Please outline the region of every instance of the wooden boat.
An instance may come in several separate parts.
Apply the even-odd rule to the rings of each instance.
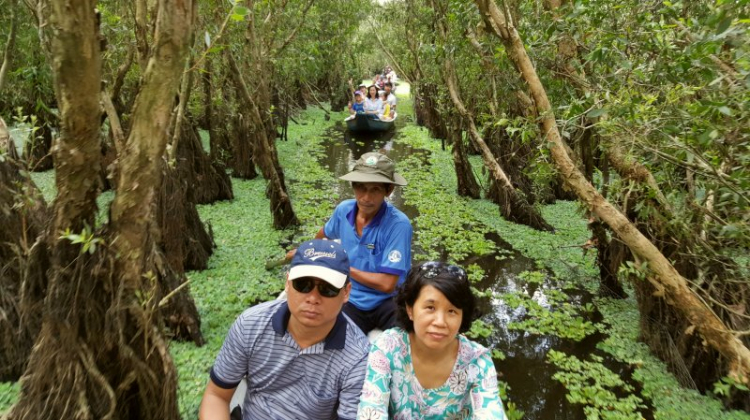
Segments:
[[[395,113],[393,118],[389,120],[382,120],[372,114],[360,114],[351,115],[351,116],[345,119],[348,129],[352,132],[381,132],[390,130],[394,127],[394,123],[397,117]]]

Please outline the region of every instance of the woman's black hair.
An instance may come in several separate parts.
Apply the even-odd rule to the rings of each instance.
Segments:
[[[407,274],[406,280],[399,290],[396,298],[397,310],[397,320],[401,327],[408,332],[414,332],[414,325],[407,312],[407,306],[412,308],[424,286],[433,286],[438,290],[456,307],[462,310],[462,319],[459,331],[461,333],[468,331],[476,317],[475,309],[476,305],[475,298],[472,292],[468,278],[464,270],[459,267],[441,262],[428,262],[418,266],[413,266]]]
[[[372,99],[372,100],[377,99],[379,98],[377,86],[374,84],[367,87],[367,92],[366,97]],[[374,87],[375,89],[375,98],[371,98],[370,95],[370,89]]]

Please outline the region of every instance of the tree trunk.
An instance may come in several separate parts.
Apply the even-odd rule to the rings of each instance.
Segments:
[[[426,127],[430,132],[431,137],[438,139],[447,139],[449,135],[447,127],[443,119],[438,112],[438,105],[436,99],[438,93],[437,88],[434,84],[426,83],[418,83],[414,88],[415,95],[414,104],[417,124]]]
[[[164,174],[159,193],[156,218],[161,233],[159,246],[154,248],[154,254],[150,258],[153,262],[158,278],[160,296],[172,295],[170,299],[159,305],[162,318],[175,337],[181,340],[190,340],[200,347],[204,342],[200,329],[201,319],[193,300],[185,287],[187,281],[185,269],[205,269],[215,246],[210,226],[207,230],[201,221],[186,177],[180,175],[186,172],[191,172],[191,168],[181,169],[169,168],[166,162],[162,161],[162,170]]]
[[[34,171],[47,171],[53,167],[53,158],[51,151],[53,139],[52,140],[51,116],[42,110],[37,116],[37,130],[30,133],[28,140],[24,145],[23,152],[23,160],[27,162],[27,167]],[[27,115],[32,115],[33,111],[28,111]],[[33,106],[29,105],[29,109],[33,109]]]
[[[264,178],[268,181],[267,194],[270,200],[271,210],[274,220],[274,227],[279,230],[298,225],[299,221],[294,213],[290,199],[285,186],[283,171],[278,161],[274,141],[275,128],[267,126],[257,104],[253,99],[236,62],[229,51],[226,52],[232,74],[239,89],[239,96],[242,101],[244,109],[248,112],[247,116],[253,128],[253,133],[255,137],[253,155],[253,159],[260,168]]]
[[[189,200],[194,204],[208,204],[216,201],[234,199],[233,195],[231,179],[223,166],[219,163],[211,160],[210,156],[204,150],[197,127],[187,120],[181,126],[181,138],[177,152],[177,166],[181,179],[186,181],[187,192],[190,196]]]
[[[175,369],[158,325],[157,309],[160,301],[151,258],[159,233],[154,222],[155,201],[161,180],[160,161],[164,152],[169,119],[193,20],[193,3],[162,0],[157,5],[153,54],[148,63],[132,117],[132,129],[120,162],[121,169],[108,230],[89,235],[96,209],[95,199],[98,188],[100,55],[94,1],[51,0],[51,23],[56,35],[53,40],[53,62],[61,122],[61,135],[56,151],[57,196],[50,238],[53,275],[45,302],[44,320],[22,383],[21,398],[8,415],[10,419],[178,419]],[[69,237],[59,235],[67,230],[83,236],[83,244],[73,244]],[[96,250],[85,247],[100,243]]]
[[[481,152],[485,165],[493,175],[493,179],[496,183],[496,191],[500,212],[506,219],[529,226],[538,230],[550,231],[554,230],[520,192],[516,190],[484,141],[475,125],[473,117],[465,107],[460,97],[458,90],[455,73],[451,59],[447,57],[444,61],[444,77],[453,104],[468,126],[469,135],[475,145]],[[445,33],[444,27],[440,32]]]
[[[528,85],[541,116],[541,126],[550,145],[551,156],[561,176],[587,206],[612,229],[615,233],[630,249],[637,258],[647,263],[648,271],[647,278],[658,294],[663,294],[697,332],[701,334],[707,344],[727,359],[728,375],[743,383],[750,383],[750,351],[742,342],[690,288],[687,282],[657,248],[634,227],[624,215],[619,212],[597,192],[595,188],[587,181],[569,158],[557,127],[553,111],[545,91],[527,54],[524,45],[513,24],[506,21],[504,16],[493,1],[485,0],[475,0],[483,16],[488,22],[490,27],[503,42],[510,58],[520,70],[521,75]]]
[[[472,168],[468,159],[463,141],[463,131],[461,127],[459,118],[454,118],[453,124],[449,132],[450,133],[449,140],[452,145],[452,154],[457,180],[457,191],[459,195],[476,199],[480,199],[480,187],[474,175]]]
[[[46,205],[43,198],[29,178],[22,176],[22,166],[7,155],[0,163],[0,231],[0,381],[17,381],[25,369],[38,331],[40,316],[26,318],[22,310],[21,297],[24,274],[31,262],[30,256],[32,246],[42,232],[47,218]],[[4,134],[9,134],[0,118],[0,145],[2,145]],[[44,265],[38,261],[40,267]]]
[[[17,0],[10,0],[10,4],[6,5],[6,9],[10,14],[10,29],[3,53],[2,61],[0,64],[0,91],[1,93],[5,85],[6,78],[12,57],[13,50],[15,45],[18,23],[17,15],[16,14]]]

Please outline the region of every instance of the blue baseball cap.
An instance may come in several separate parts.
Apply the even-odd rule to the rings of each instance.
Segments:
[[[310,240],[305,242],[299,246],[291,262],[291,268],[289,272],[289,280],[293,280],[304,277],[314,277],[327,282],[333,286],[339,289],[343,288],[349,275],[349,260],[346,252],[342,246],[334,241],[319,239]]]

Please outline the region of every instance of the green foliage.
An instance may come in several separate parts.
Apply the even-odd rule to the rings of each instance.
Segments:
[[[586,227],[586,221],[580,217],[577,203],[560,201],[553,205],[545,206],[541,209],[543,217],[556,228],[555,233],[541,232],[525,226],[505,221],[498,214],[495,204],[486,200],[474,200],[469,203],[471,213],[481,222],[496,232],[516,250],[537,261],[552,272],[556,279],[566,279],[565,286],[589,291],[595,293],[598,288],[598,270],[593,253],[585,253],[578,247],[572,247],[571,244],[584,244],[589,238],[589,233]]]
[[[484,255],[495,251],[495,245],[484,236],[489,230],[467,211],[470,201],[455,194],[457,187],[450,154],[444,152],[438,153],[439,147],[436,142],[430,140],[427,132],[414,126],[407,126],[400,130],[400,140],[417,149],[408,157],[399,162],[399,170],[409,182],[409,187],[403,189],[403,196],[410,204],[418,209],[419,215],[413,221],[415,232],[414,243],[426,254],[415,259],[436,260],[444,249],[449,255],[452,261],[460,261],[471,255]],[[445,217],[446,209],[450,209],[451,217]],[[428,149],[428,153],[418,149]]]
[[[95,237],[94,232],[91,231],[90,227],[84,226],[83,230],[79,233],[72,233],[68,227],[64,232],[61,232],[59,239],[67,239],[73,244],[80,244],[81,248],[80,252],[83,253],[95,254],[97,245],[103,241],[102,238]]]
[[[504,402],[505,413],[508,420],[519,420],[523,418],[524,412],[517,409],[516,404],[509,400],[509,394],[510,386],[506,382],[498,380],[499,392],[500,399]],[[493,351],[493,358],[495,357]]]
[[[493,332],[493,328],[488,324],[480,319],[476,319],[472,324],[470,330],[465,333],[466,336],[473,339],[486,338],[490,336]]]
[[[331,215],[336,204],[344,198],[341,193],[342,189],[341,185],[320,162],[325,159],[325,149],[323,142],[329,137],[325,134],[332,124],[324,119],[325,114],[323,110],[311,107],[298,117],[299,125],[290,125],[289,132],[289,142],[277,142],[279,157],[289,181],[289,188],[297,215],[302,225],[301,230],[303,239],[309,238],[315,235]],[[329,117],[334,121],[341,121],[349,115],[341,112],[332,112]],[[348,194],[349,186],[346,182],[344,187]]]
[[[0,415],[4,414],[17,400],[20,392],[20,383],[16,382],[0,382]]]
[[[669,371],[664,363],[651,354],[647,346],[638,340],[639,332],[639,316],[637,304],[633,298],[623,300],[605,299],[597,299],[596,303],[605,320],[607,338],[596,346],[611,355],[617,360],[632,367],[633,371],[632,377],[642,384],[641,396],[649,401],[653,408],[655,420],[687,419],[691,418],[733,420],[750,420],[750,414],[739,411],[725,411],[720,401],[707,395],[703,395],[695,390],[683,388]]]
[[[591,361],[582,361],[575,357],[551,349],[547,356],[548,362],[553,364],[561,370],[552,376],[564,385],[568,391],[567,400],[573,404],[584,404],[584,412],[588,419],[640,420],[644,417],[639,410],[646,409],[642,399],[633,394],[634,389],[623,381],[618,374],[608,369],[602,364],[603,358],[591,354]]]
[[[716,395],[728,396],[733,388],[735,388],[738,390],[748,392],[746,391],[750,391],[750,388],[739,382],[729,377],[723,377],[720,381],[715,383],[713,391]]]
[[[509,323],[508,328],[512,330],[520,330],[536,334],[542,334],[553,335],[578,341],[597,331],[597,325],[583,318],[580,314],[590,315],[594,308],[590,304],[581,306],[568,303],[569,298],[565,293],[552,289],[538,289],[532,297],[524,293],[508,293],[500,296],[510,308],[524,307],[526,311],[526,318],[522,321]]]

